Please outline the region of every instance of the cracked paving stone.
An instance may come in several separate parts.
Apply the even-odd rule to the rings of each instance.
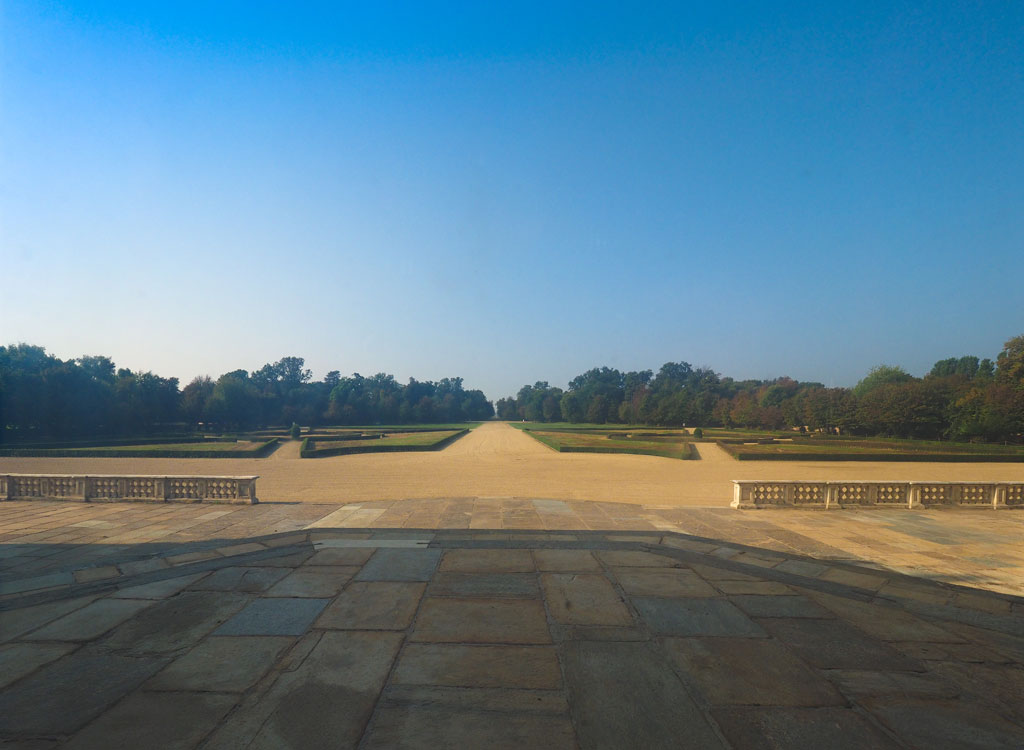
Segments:
[[[724,747],[665,660],[645,643],[566,642],[562,647],[563,661],[570,698],[570,705],[580,745],[593,750],[631,748],[720,748]]]
[[[411,641],[428,642],[549,644],[551,640],[542,603],[534,600],[426,598],[423,602],[411,636]]]
[[[455,687],[494,687],[540,689],[559,689],[562,681],[556,653],[553,647],[540,646],[448,645],[412,643],[405,648],[396,666],[392,682],[396,684],[431,685]]]
[[[795,748],[819,748],[831,750],[897,750],[898,746],[851,709],[830,707],[822,708],[799,708],[774,706],[765,708],[745,707],[716,708],[712,710],[712,715],[727,738],[736,747],[745,750],[791,750]]]
[[[764,630],[729,602],[721,599],[685,598],[670,599],[637,597],[632,600],[641,616],[654,632],[665,635],[692,636],[766,637]]]
[[[215,631],[215,635],[291,635],[296,636],[304,634],[327,605],[330,600],[325,598],[267,598],[254,600]]]
[[[177,659],[145,685],[145,690],[184,691],[242,692],[253,685],[294,641],[294,637],[244,637],[214,636],[207,639],[183,656]]]
[[[73,733],[143,682],[167,663],[165,658],[146,657],[134,658],[98,650],[90,646],[53,662],[0,693],[0,737],[64,735]]]
[[[356,582],[350,584],[324,611],[316,623],[317,628],[352,630],[404,630],[410,625],[426,587],[426,583],[388,582]]]
[[[769,705],[812,706],[845,705],[845,701],[832,685],[782,645],[771,639],[745,638],[665,638],[664,647],[678,666],[683,680],[691,684],[713,705]]]

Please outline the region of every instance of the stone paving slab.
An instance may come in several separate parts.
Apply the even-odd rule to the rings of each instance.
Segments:
[[[119,545],[118,575],[75,575],[66,587],[22,590],[0,602],[0,742],[29,747],[315,748],[320,747],[720,747],[724,748],[1021,747],[1024,743],[1024,613],[1017,598],[774,549],[658,530],[543,532],[532,530],[281,529],[291,509],[279,508],[269,534],[250,518],[250,536],[219,536],[161,549],[163,564],[142,565],[131,545]],[[518,499],[496,500],[508,512],[526,513]],[[201,523],[231,522],[233,510]],[[591,513],[618,511],[609,504],[596,504]]]

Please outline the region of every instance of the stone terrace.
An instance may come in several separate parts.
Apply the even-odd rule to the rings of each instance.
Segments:
[[[4,503],[0,542],[0,740],[21,747],[386,748],[493,747],[907,748],[938,747],[1020,748],[1024,737],[1024,598],[898,573],[896,567],[961,581],[980,575],[991,589],[1012,589],[998,562],[1020,567],[1020,514],[960,511],[756,512],[657,509],[604,503],[493,499],[378,503],[349,506],[266,505],[217,508]],[[921,558],[942,549],[948,558],[927,569]]]

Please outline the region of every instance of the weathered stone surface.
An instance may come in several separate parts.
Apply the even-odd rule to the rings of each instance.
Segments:
[[[878,591],[888,580],[883,576],[861,571],[856,571],[839,568],[830,568],[818,577],[822,580],[871,591]]]
[[[361,566],[366,563],[375,552],[376,548],[353,548],[339,547],[335,548],[326,548],[317,550],[305,564],[313,566],[323,565],[340,566]]]
[[[174,595],[186,588],[208,574],[207,571],[165,579],[151,583],[125,587],[109,595],[113,598],[142,599],[163,599]]]
[[[1019,750],[1024,744],[1024,727],[1009,722],[986,706],[976,702],[964,700],[946,700],[893,696],[886,696],[860,700],[862,704],[894,733],[913,747],[932,748],[958,748],[984,750]]]
[[[505,573],[532,572],[534,568],[533,559],[530,550],[516,549],[455,549],[446,551],[441,561],[440,571],[445,572],[478,573]]]
[[[403,630],[410,625],[426,586],[424,583],[384,582],[368,583],[356,582],[350,584],[326,609],[316,623],[316,627],[333,629],[356,630]]]
[[[74,650],[75,645],[67,643],[15,643],[0,646],[0,689],[1,689],[29,674],[38,668],[63,656]]]
[[[46,666],[0,693],[0,737],[65,735],[73,733],[131,691],[166,664],[166,660],[159,658],[131,658],[98,650],[91,645]]]
[[[275,707],[250,746],[254,749],[278,750],[284,748],[354,747],[358,744],[403,638],[399,633],[369,632],[327,632],[298,669],[282,676],[266,697]]]
[[[541,575],[541,583],[551,616],[555,622],[572,625],[591,625],[630,626],[634,624],[632,616],[618,593],[607,578],[600,574],[545,573]]]
[[[253,567],[233,566],[214,571],[211,575],[207,576],[191,586],[191,590],[214,591],[233,591],[251,593],[259,593],[265,591],[288,574],[288,569],[276,567]]]
[[[999,632],[957,622],[947,622],[942,623],[944,629],[1000,654],[1004,657],[1020,664],[1024,664],[1024,637]]]
[[[272,597],[332,597],[338,594],[345,585],[358,571],[359,567],[325,566],[318,566],[314,568],[300,568],[292,572],[268,590],[265,596]]]
[[[719,580],[715,584],[718,589],[726,594],[767,595],[787,595],[795,593],[792,588],[782,583],[774,581]]]
[[[765,632],[731,603],[722,599],[683,598],[671,599],[637,597],[633,602],[640,614],[654,632],[666,635],[693,636],[765,637]]]
[[[539,601],[529,600],[426,598],[423,603],[410,640],[423,642],[551,644],[543,607]]]
[[[666,638],[663,645],[675,662],[684,681],[693,685],[709,703],[716,705],[749,705],[814,706],[845,705],[845,701],[829,683],[786,648],[774,640],[757,638]]]
[[[216,631],[216,635],[302,635],[311,625],[328,603],[330,599],[304,598],[267,598],[253,601],[225,623]]]
[[[396,666],[392,682],[398,684],[432,685],[456,687],[495,687],[541,689],[556,689],[561,687],[561,675],[554,647],[538,646],[502,646],[482,645],[478,646],[419,644],[412,643],[405,648]]]
[[[783,562],[776,566],[775,570],[809,578],[815,578],[828,570],[828,566],[823,564],[802,560],[794,560],[790,559]]]
[[[89,583],[109,579],[121,575],[116,566],[108,565],[109,566],[94,567],[76,570],[74,573],[74,580],[78,583]]]
[[[536,713],[550,715],[568,715],[568,704],[562,690],[547,690],[504,688],[474,688],[393,684],[386,687],[378,705],[384,707],[407,706],[424,706],[475,711]]]
[[[785,595],[780,596],[772,595],[751,595],[745,594],[729,596],[729,600],[749,615],[753,617],[781,617],[831,619],[835,616],[828,610],[803,596]]]
[[[629,596],[688,597],[713,597],[717,595],[717,591],[691,570],[676,568],[616,568],[613,572],[618,582]]]
[[[925,671],[921,663],[900,653],[884,642],[875,640],[840,620],[830,620],[767,618],[757,620],[771,635],[782,641],[797,652],[807,663],[817,668],[832,669],[851,669]]]
[[[650,639],[648,632],[639,626],[630,627],[576,625],[566,625],[554,623],[550,627],[553,639],[557,642],[569,640],[612,641],[645,641]]]
[[[191,750],[225,716],[235,703],[235,696],[207,693],[154,693],[138,692],[130,696],[73,737],[66,747],[72,750],[109,750],[113,748],[166,748],[170,750]]]
[[[902,653],[916,659],[932,661],[951,661],[1000,663],[1008,661],[995,652],[977,645],[968,643],[959,644],[949,643],[937,643],[913,641],[904,641],[900,642],[892,642],[892,646]]]
[[[171,653],[189,648],[243,607],[248,598],[241,594],[218,592],[185,592],[155,604],[115,629],[104,641],[105,647],[136,653]]]
[[[713,709],[712,714],[724,734],[734,747],[746,750],[791,750],[795,748],[819,748],[831,750],[897,750],[898,746],[873,727],[853,710],[842,708],[795,708],[791,707],[745,708],[732,707]]]
[[[314,550],[311,545],[290,554],[263,558],[258,561],[258,567],[287,567],[291,568],[308,563],[310,559],[314,556]],[[267,546],[273,546],[270,541],[266,542]]]
[[[583,550],[534,549],[533,554],[537,570],[545,572],[595,572],[601,570],[600,565],[590,551]]]
[[[242,692],[255,683],[274,663],[284,650],[294,642],[293,637],[232,637],[214,636],[207,639],[185,655],[177,659],[144,686],[148,690]]]
[[[594,553],[604,564],[613,567],[685,567],[684,564],[671,557],[644,551],[618,550],[602,550]]]
[[[520,714],[493,714],[459,711],[444,708],[411,707],[388,707],[378,710],[368,740],[360,747],[393,750],[436,750],[440,748],[488,748],[492,750],[519,750],[523,748],[565,748],[569,750],[576,747],[572,726],[567,717]]]
[[[889,641],[918,641],[942,643],[954,643],[963,642],[962,638],[899,608],[888,604],[863,602],[811,590],[803,589],[801,591],[818,603],[872,637]]]
[[[98,600],[59,619],[25,636],[28,640],[88,641],[101,635],[151,605],[151,601],[139,600],[111,599],[107,598]]]
[[[693,564],[688,566],[706,580],[718,582],[719,581],[746,581],[753,582],[760,581],[755,577],[748,574],[710,565]],[[714,560],[711,558],[704,558],[710,562]]]
[[[1024,666],[1007,664],[988,664],[946,662],[929,664],[932,675],[960,689],[964,696],[980,700],[999,708],[1005,717],[1019,724],[1024,728]]]
[[[8,641],[89,604],[97,599],[97,595],[71,599],[65,599],[29,607],[0,611],[0,642]]]
[[[377,551],[356,577],[356,581],[429,581],[437,567],[441,553],[441,549],[419,549],[385,548]]]
[[[722,744],[664,659],[646,644],[627,643],[568,642],[562,645],[563,660],[570,697],[571,711],[580,746],[591,749],[643,748],[647,749],[688,747],[701,748],[722,748]]]
[[[906,696],[920,696],[946,698],[959,696],[960,688],[930,673],[856,670],[823,670],[823,674],[839,688],[841,692],[850,697],[881,696],[889,695]]]
[[[438,572],[430,583],[429,592],[430,596],[473,596],[519,598],[537,598],[540,594],[535,573],[454,573]]]

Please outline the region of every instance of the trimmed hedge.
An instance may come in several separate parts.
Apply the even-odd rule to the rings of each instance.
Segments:
[[[1017,455],[1007,454],[965,454],[919,453],[910,452],[898,454],[890,453],[875,454],[867,453],[761,453],[753,451],[731,453],[737,460],[780,461],[862,461],[885,462],[911,462],[992,463],[1024,462],[1024,454]]]
[[[27,450],[31,449],[50,450],[97,447],[112,447],[128,445],[147,445],[177,443],[197,443],[215,439],[191,434],[186,436],[167,436],[161,437],[94,439],[89,440],[16,443],[6,443],[7,447],[1,450]]]
[[[389,445],[386,441],[378,440],[375,444],[363,446],[342,446],[331,448],[309,448],[308,443],[311,438],[306,438],[301,445],[300,458],[321,458],[352,454],[384,452],[405,452],[436,451],[441,450],[468,433],[470,429],[463,429],[435,443],[426,445]],[[417,430],[423,432],[429,430]]]
[[[108,450],[99,448],[79,450],[57,449],[8,449],[0,450],[0,456],[7,457],[95,458],[263,458],[279,444],[280,438],[273,438],[254,449],[241,451],[203,451],[148,449],[136,451],[120,450],[115,446]],[[218,439],[214,441],[192,440],[182,442],[236,442],[232,440]],[[121,445],[139,445],[154,444],[134,442]]]
[[[682,450],[681,455],[669,455],[664,451],[642,448],[630,449],[608,446],[563,446],[549,437],[536,434],[533,430],[523,429],[526,433],[543,444],[560,453],[585,453],[631,455],[647,455],[684,460],[692,460],[699,459],[699,455],[695,449],[692,442],[681,442]]]
[[[648,455],[683,460],[692,460],[697,458],[691,443],[684,443],[685,450],[679,455],[670,455],[664,452],[653,449],[636,448],[627,450],[600,446],[579,446],[575,447],[563,446],[554,449],[562,453],[587,453],[633,455]]]

